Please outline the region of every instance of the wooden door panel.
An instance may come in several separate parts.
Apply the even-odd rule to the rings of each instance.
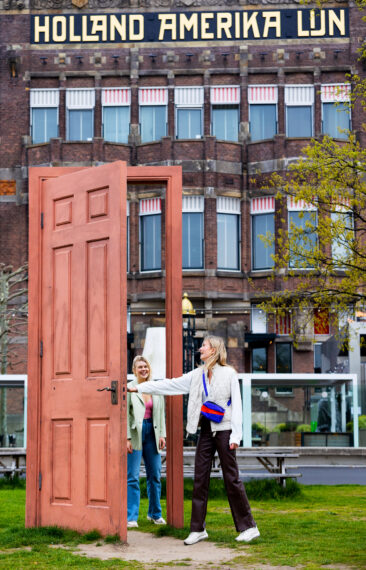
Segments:
[[[108,240],[99,240],[87,244],[87,284],[86,289],[88,293],[86,302],[87,308],[87,375],[90,377],[101,375],[108,376],[108,317],[108,297],[107,293],[108,287],[108,251],[109,247]]]
[[[56,524],[71,527],[83,531],[97,528],[104,534],[116,534],[125,537],[126,494],[123,482],[125,475],[124,449],[120,449],[124,434],[122,429],[126,403],[121,397],[121,381],[125,382],[126,354],[120,348],[125,346],[126,292],[125,252],[123,245],[125,234],[126,166],[120,162],[45,181],[43,194],[44,226],[42,241],[42,333],[44,350],[42,364],[42,393],[41,462],[42,484],[40,521],[42,525]],[[112,380],[118,380],[119,405],[112,405],[110,392],[97,390],[111,385]]]
[[[73,423],[71,419],[61,420],[54,419],[52,422],[52,489],[51,497],[52,503],[71,503],[71,465],[72,451],[73,429]]]

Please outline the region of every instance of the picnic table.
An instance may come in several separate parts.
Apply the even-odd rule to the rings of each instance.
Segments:
[[[9,447],[7,448],[0,448],[0,474],[10,475],[12,477],[17,474],[25,473],[26,469],[26,450],[23,448],[13,448]]]
[[[271,448],[238,448],[236,453],[239,470],[240,478],[274,478],[284,487],[288,478],[294,478],[301,477],[302,473],[289,472],[286,460],[290,458],[298,458],[299,454],[291,450],[271,450]],[[190,478],[194,478],[194,464],[195,448],[191,447],[185,447],[183,451],[183,463],[184,477]],[[211,477],[222,478],[222,473],[219,459],[216,453],[212,462]],[[253,458],[259,462],[258,469],[249,469],[245,463],[248,458]],[[161,476],[166,477],[166,467],[165,463],[166,457],[166,452],[162,451],[162,469]],[[145,469],[142,463],[140,475],[145,477]]]

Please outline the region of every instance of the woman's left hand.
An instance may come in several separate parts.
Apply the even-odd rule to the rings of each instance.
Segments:
[[[238,448],[238,444],[236,443],[231,443],[229,447],[230,447],[231,450],[234,450]]]
[[[159,439],[159,449],[165,449],[166,445],[166,441],[165,438],[161,437]]]

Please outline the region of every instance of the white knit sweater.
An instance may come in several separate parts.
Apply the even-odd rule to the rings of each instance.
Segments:
[[[213,367],[211,382],[206,381],[208,392],[207,400],[213,401],[221,406],[225,409],[225,414],[221,423],[211,422],[211,426],[212,432],[227,430],[231,430],[230,443],[235,443],[239,445],[242,438],[242,407],[239,383],[235,370],[229,366],[221,366],[217,364]],[[197,430],[202,402],[206,399],[204,392],[202,380],[202,373],[203,369],[200,367],[178,378],[160,380],[141,383],[137,387],[139,392],[164,395],[170,395],[189,394],[187,414],[187,433],[194,434]],[[231,405],[227,406],[228,399],[231,399]]]

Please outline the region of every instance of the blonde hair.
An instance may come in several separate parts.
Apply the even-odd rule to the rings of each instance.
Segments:
[[[216,364],[223,366],[227,366],[227,353],[225,345],[223,338],[217,336],[211,335],[207,335],[204,339],[205,342],[206,340],[215,351],[212,356],[207,359],[203,366],[209,370]]]
[[[137,376],[135,370],[136,372],[136,367],[138,362],[140,361],[144,362],[147,366],[149,370],[149,374],[145,381],[149,381],[152,373],[151,366],[149,362],[145,357],[141,355],[137,355],[134,359],[132,365],[132,371],[135,376]]]

